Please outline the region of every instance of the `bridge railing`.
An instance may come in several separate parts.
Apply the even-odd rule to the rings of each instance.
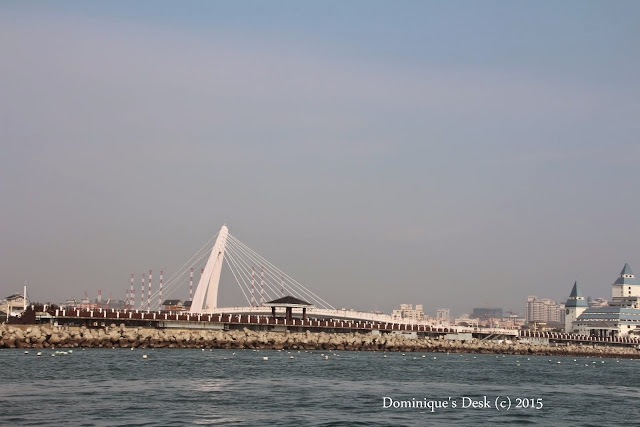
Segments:
[[[76,318],[112,321],[136,320],[143,321],[205,321],[227,323],[285,324],[282,319],[272,319],[271,307],[233,307],[221,309],[207,313],[194,314],[186,312],[166,312],[141,310],[89,309],[72,308],[68,309],[58,309],[50,314],[57,317]],[[311,316],[304,322],[300,319],[294,319],[287,324],[296,325],[306,325],[341,328],[393,330],[406,331],[420,331],[444,333],[451,333],[460,332],[461,328],[457,327],[446,327],[429,322],[411,321],[404,321],[383,314],[360,312],[352,310],[330,310],[311,308],[307,311]],[[475,328],[466,328],[473,332],[491,332],[491,330],[482,330]],[[284,308],[276,312],[283,316]],[[505,333],[511,332],[504,329]]]
[[[593,336],[578,334],[570,334],[554,332],[540,331],[520,331],[518,336],[525,338],[542,338],[554,340],[582,342],[605,343],[609,342],[612,343],[635,344],[640,344],[640,339],[633,337],[605,337]]]
[[[177,313],[137,310],[95,309],[84,309],[76,308],[51,310],[50,314],[56,317],[81,319],[87,322],[104,320],[117,322],[119,320],[207,322],[248,324],[287,325],[352,329],[370,329],[445,333],[474,333],[512,335],[527,338],[542,338],[565,341],[604,343],[640,344],[640,339],[633,337],[602,337],[552,332],[529,331],[495,328],[480,328],[453,326],[447,327],[427,323],[403,322],[389,316],[345,310],[329,310],[315,309],[313,313],[315,317],[304,320],[297,318],[289,320],[271,317],[271,312],[262,307],[239,307],[228,310],[224,308],[225,313],[195,314],[181,312]],[[349,318],[354,312],[363,316],[367,314],[373,315],[365,318]],[[342,318],[335,313],[341,314]]]
[[[307,315],[315,317],[328,318],[335,318],[357,320],[407,324],[437,326],[436,322],[430,321],[422,321],[410,319],[399,319],[387,314],[364,312],[354,310],[324,309],[313,307],[309,307],[306,311]],[[271,314],[271,307],[225,307],[209,311],[212,313],[242,313]],[[275,312],[279,314],[284,313],[284,309],[278,307]]]

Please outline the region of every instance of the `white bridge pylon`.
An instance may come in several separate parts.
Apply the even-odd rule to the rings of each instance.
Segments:
[[[221,273],[228,234],[228,229],[224,224],[221,228],[198,284],[195,292],[190,310],[190,313],[200,313],[217,309],[217,301],[220,277]],[[206,306],[205,303],[205,296],[206,298]]]
[[[270,312],[270,308],[262,305],[270,300],[289,295],[307,301],[314,307],[325,309],[335,309],[319,296],[230,234],[227,226],[222,226],[218,234],[199,281],[189,310],[190,314],[212,314],[224,309],[218,307],[218,294],[222,268],[226,264],[247,301],[249,312],[260,311]],[[208,254],[202,251],[213,238],[182,267],[188,267],[194,258],[198,262]],[[183,273],[179,272],[174,276],[178,277]],[[175,279],[176,284],[180,279]]]
[[[158,298],[157,310],[162,310],[161,294],[167,299],[173,294],[183,291],[182,285],[186,282],[191,289],[194,268],[197,272],[207,259],[202,272],[189,310],[190,314],[211,314],[228,311],[228,308],[218,307],[218,293],[220,285],[220,276],[225,263],[247,302],[247,308],[252,313],[259,311],[270,312],[269,307],[263,305],[269,301],[289,295],[307,302],[317,309],[336,309],[311,290],[232,235],[224,224],[219,232],[210,239],[176,271],[171,276],[159,290],[148,298],[147,302],[141,300],[137,310],[144,310],[145,305],[149,307],[153,298]],[[215,240],[213,247],[209,246]],[[191,290],[189,296],[191,300]]]

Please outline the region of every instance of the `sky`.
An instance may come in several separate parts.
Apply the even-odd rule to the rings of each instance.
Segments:
[[[190,1],[28,2],[3,0],[0,11],[0,298],[19,291],[26,280],[32,300],[55,301],[101,292],[123,299],[132,273],[175,271],[225,223],[233,235],[335,306],[389,312],[403,303],[423,304],[427,315],[444,306],[456,313],[470,312],[474,307],[497,307],[523,313],[528,294],[564,302],[576,279],[585,295],[606,298],[625,261],[640,274],[640,204],[637,197],[640,117],[640,3],[633,1],[535,1],[322,1]],[[223,274],[220,305],[243,304],[235,282]]]

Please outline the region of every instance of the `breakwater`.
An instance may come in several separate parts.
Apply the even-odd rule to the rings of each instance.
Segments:
[[[413,338],[399,334],[346,333],[306,332],[281,332],[244,330],[186,330],[115,326],[101,328],[67,327],[44,325],[15,326],[2,324],[0,328],[0,348],[183,348],[258,349],[385,351],[466,353],[564,356],[588,356],[630,358],[640,358],[640,351],[630,347],[613,347],[601,345],[587,345],[571,344],[559,346],[525,344],[517,341],[507,342],[484,341],[475,339],[466,341],[453,341],[439,338]]]

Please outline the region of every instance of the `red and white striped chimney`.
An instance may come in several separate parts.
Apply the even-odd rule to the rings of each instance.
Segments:
[[[159,292],[159,304],[158,311],[160,311],[162,307],[162,297],[163,279],[163,272],[161,269],[160,273]]]
[[[143,272],[142,277],[142,283],[140,299],[140,309],[144,308],[143,307],[144,301],[145,283],[145,275]]]
[[[189,300],[192,301],[193,299],[193,267],[191,267],[190,276],[190,283]]]
[[[255,269],[252,265],[252,271],[251,290],[251,307],[255,306],[254,305],[254,293],[255,273]]]
[[[152,278],[152,270],[149,270],[149,274],[148,293],[147,306],[147,310],[150,311],[151,297]]]
[[[129,298],[129,309],[133,309],[133,308],[135,304],[135,300],[134,281],[134,275],[132,272],[131,277],[130,287]]]
[[[261,281],[260,300],[260,304],[261,308],[263,306],[264,298],[264,268],[265,267],[261,266]]]

